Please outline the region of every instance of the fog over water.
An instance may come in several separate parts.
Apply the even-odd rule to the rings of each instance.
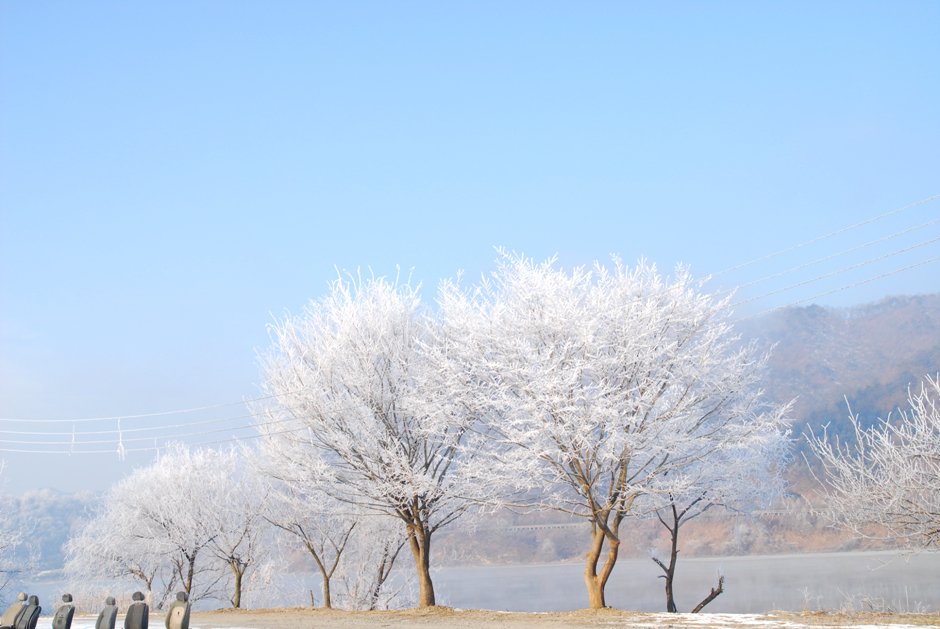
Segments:
[[[773,610],[840,609],[850,604],[857,610],[868,610],[868,600],[878,609],[889,608],[894,611],[935,611],[940,609],[940,552],[906,557],[892,551],[705,558],[680,558],[674,592],[680,612],[689,612],[717,584],[716,570],[720,567],[726,576],[725,591],[703,611],[718,613],[759,613]],[[439,604],[458,608],[527,612],[571,611],[588,607],[582,564],[545,564],[531,565],[462,567],[441,568],[432,572]],[[607,602],[610,607],[647,612],[665,612],[664,584],[658,568],[648,559],[618,560],[607,588]],[[309,606],[309,590],[313,590],[318,605],[322,604],[319,576],[310,573],[286,575],[282,597],[266,605]],[[38,594],[46,615],[54,612],[54,602],[66,586],[61,581],[27,585],[30,594]],[[225,606],[219,601],[200,601],[196,609],[211,609]]]
[[[918,605],[934,610],[940,608],[940,554],[933,553],[904,557],[890,551],[706,558],[679,558],[675,587],[676,602],[680,612],[688,612],[710,592],[717,582],[716,571],[721,566],[726,577],[724,592],[704,609],[708,612],[750,613],[777,610],[829,609],[841,607],[853,596],[856,609],[864,607],[864,597],[881,602],[895,610],[914,611]],[[488,567],[446,568],[439,571],[434,580],[440,603],[460,608],[481,608],[510,611],[569,611],[588,607],[582,564],[550,564],[545,565]],[[664,583],[659,568],[649,559],[618,560],[607,587],[607,604],[615,608],[655,612],[665,611]]]

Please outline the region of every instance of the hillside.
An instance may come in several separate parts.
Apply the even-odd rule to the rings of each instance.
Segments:
[[[82,492],[75,494],[69,494],[52,489],[45,489],[30,491],[20,496],[6,499],[3,506],[5,525],[13,530],[18,529],[24,532],[24,544],[16,549],[15,555],[18,561],[26,561],[31,555],[39,558],[35,565],[40,570],[55,570],[63,567],[64,559],[62,547],[68,539],[88,517],[88,509],[95,503],[97,496],[92,492]]]
[[[891,297],[876,303],[845,309],[830,309],[814,306],[786,309],[743,324],[737,329],[744,339],[756,338],[764,349],[772,348],[765,388],[769,399],[781,404],[794,399],[793,417],[794,434],[800,447],[806,441],[801,436],[809,426],[816,430],[830,422],[830,432],[846,435],[848,411],[846,399],[865,425],[907,406],[908,387],[917,388],[925,375],[940,373],[940,294],[907,297]]]

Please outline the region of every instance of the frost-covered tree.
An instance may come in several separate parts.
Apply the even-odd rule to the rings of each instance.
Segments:
[[[0,600],[5,600],[7,590],[12,580],[25,572],[29,572],[35,562],[18,560],[15,552],[17,548],[23,541],[23,530],[15,524],[9,516],[9,509],[7,501],[0,494]],[[5,467],[5,461],[0,461],[0,475]]]
[[[821,435],[809,434],[809,444],[824,468],[822,496],[828,506],[828,516],[837,524],[860,537],[890,538],[912,549],[935,549],[940,547],[940,405],[940,375],[932,379],[927,376],[918,393],[909,393],[909,410],[901,412],[897,420],[889,416],[867,429],[862,427],[857,416],[850,415],[855,438],[844,443],[837,438],[830,439],[825,430]]]
[[[261,556],[266,524],[262,517],[263,492],[236,450],[220,451],[187,448],[176,444],[156,457],[151,465],[137,469],[107,492],[94,516],[66,545],[67,571],[74,585],[102,579],[123,579],[137,582],[146,589],[154,606],[160,608],[177,586],[187,592],[193,601],[219,596],[219,586],[226,583],[226,571],[231,572],[232,591],[228,598],[239,607],[245,573]]]
[[[263,451],[273,462],[279,478],[305,477],[318,479],[320,489],[339,501],[399,520],[404,526],[417,571],[421,607],[436,604],[430,571],[432,534],[455,520],[488,494],[488,485],[477,482],[470,471],[475,452],[466,446],[475,417],[451,402],[438,374],[425,359],[421,348],[436,341],[437,321],[424,313],[416,289],[379,279],[349,282],[338,278],[325,298],[309,305],[301,316],[288,318],[272,328],[273,348],[263,360],[265,394],[271,396],[271,403],[257,413],[259,429],[264,434]]]
[[[80,596],[82,592],[98,592],[97,583],[114,580],[127,581],[142,589],[153,607],[161,609],[177,585],[177,576],[172,564],[155,541],[147,537],[137,521],[132,491],[124,481],[116,484],[104,496],[90,519],[65,544],[65,571],[71,590]]]
[[[339,599],[339,607],[356,610],[370,610],[391,604],[399,592],[385,587],[399,553],[408,540],[402,527],[389,525],[387,519],[348,503],[337,500],[308,479],[292,478],[291,482],[277,481],[271,488],[265,518],[282,533],[288,544],[308,553],[316,565],[322,580],[324,608],[333,608],[335,600]],[[333,589],[334,581],[341,583],[338,592]]]
[[[247,464],[247,454],[233,448],[213,453],[211,457],[211,466],[201,480],[205,483],[205,494],[210,502],[202,508],[208,519],[205,523],[211,537],[209,552],[228,567],[231,572],[231,580],[227,590],[227,595],[234,608],[242,607],[242,597],[247,581],[246,575],[264,559],[267,553],[271,526],[265,518],[268,498],[268,488],[258,476],[254,466]]]
[[[212,561],[212,544],[218,534],[213,509],[211,478],[220,461],[219,453],[212,450],[192,449],[176,444],[160,455],[149,467],[137,469],[120,484],[120,499],[128,501],[135,524],[131,531],[132,535],[153,541],[158,552],[168,559],[172,565],[179,584],[192,601],[218,596],[217,587],[223,575],[217,564]]]
[[[402,527],[388,527],[385,518],[374,516],[359,517],[357,526],[345,550],[343,560],[336,574],[337,590],[343,607],[351,610],[366,611],[399,607],[406,605],[409,586],[412,582],[404,571],[398,570],[399,581],[393,585],[390,579],[397,557],[409,540]]]
[[[726,318],[726,302],[699,293],[682,267],[671,282],[662,280],[654,267],[641,263],[631,270],[616,261],[612,271],[596,264],[592,270],[576,269],[569,274],[555,268],[552,261],[537,265],[522,257],[504,254],[493,277],[468,290],[454,283],[444,283],[439,297],[444,326],[435,361],[455,402],[484,420],[496,444],[492,465],[493,474],[517,481],[519,489],[546,488],[537,505],[585,517],[592,525],[584,577],[591,608],[605,607],[605,586],[617,560],[623,518],[637,513],[639,498],[651,491],[668,492],[671,483],[680,488],[681,470],[716,454],[760,414],[758,382],[763,359],[751,345],[739,349]]]
[[[782,474],[789,459],[789,437],[785,408],[755,416],[751,422],[730,424],[724,428],[731,433],[726,443],[707,457],[657,478],[644,498],[647,508],[653,508],[655,517],[669,533],[670,545],[668,558],[660,557],[655,548],[651,558],[662,570],[665,583],[666,605],[667,612],[678,612],[673,594],[679,549],[679,533],[681,526],[716,506],[739,516],[752,518],[770,506],[783,494],[786,484]],[[724,578],[722,574],[717,585],[691,612],[697,613],[724,591]],[[658,492],[658,485],[664,485],[664,491]]]

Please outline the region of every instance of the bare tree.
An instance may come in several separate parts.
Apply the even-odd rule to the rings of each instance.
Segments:
[[[297,480],[291,483],[281,482],[273,489],[265,514],[265,519],[288,536],[289,540],[301,546],[314,560],[322,577],[324,608],[333,608],[333,595],[331,589],[331,581],[339,566],[348,543],[362,515],[350,513],[351,507],[332,498],[315,487],[308,484],[304,491]]]
[[[656,492],[666,492],[670,482],[679,483],[679,474],[666,475],[709,457],[728,444],[737,432],[730,427],[750,425],[758,411],[759,391],[755,388],[764,359],[750,346],[735,350],[735,339],[726,320],[726,303],[695,291],[687,271],[680,268],[672,283],[662,281],[654,267],[641,263],[631,271],[616,261],[612,272],[596,263],[592,271],[576,268],[570,275],[553,267],[553,261],[538,265],[518,256],[505,254],[492,278],[467,291],[452,282],[443,285],[439,301],[445,325],[436,360],[455,401],[482,418],[498,444],[491,463],[493,474],[518,481],[520,489],[547,488],[538,505],[585,517],[592,525],[584,577],[592,609],[606,606],[604,589],[618,557],[622,519],[637,512],[637,500],[656,485]]]
[[[262,448],[287,483],[294,476],[317,478],[321,489],[336,499],[398,520],[404,525],[417,570],[421,607],[436,604],[430,571],[432,534],[452,522],[485,497],[488,487],[468,474],[475,451],[465,446],[475,418],[451,402],[435,370],[431,369],[422,353],[423,344],[434,343],[437,322],[423,312],[416,290],[380,279],[350,282],[337,278],[326,298],[310,304],[301,317],[288,318],[272,328],[274,347],[263,360],[265,391],[274,401],[257,412],[257,426],[265,437]]]
[[[830,439],[824,428],[822,435],[809,434],[809,445],[824,467],[822,497],[829,506],[828,515],[835,523],[860,537],[889,538],[913,549],[937,548],[940,543],[940,398],[940,376],[925,379],[918,393],[909,393],[909,410],[901,412],[897,421],[889,416],[868,429],[862,428],[857,415],[850,415],[855,439],[843,444],[838,438]]]
[[[664,561],[654,549],[651,559],[662,569],[665,583],[666,607],[668,612],[678,612],[674,594],[674,587],[679,549],[679,532],[682,525],[715,507],[722,508],[737,515],[752,518],[771,505],[782,495],[787,485],[782,475],[789,458],[789,437],[785,418],[788,406],[771,413],[758,415],[749,423],[724,426],[735,434],[728,443],[705,458],[676,471],[664,474],[657,481],[665,481],[666,489],[662,494],[656,491],[659,482],[654,483],[646,497],[646,503],[655,507],[655,516],[670,534],[669,558]],[[724,591],[724,575],[719,575],[718,585],[692,610],[696,614]]]

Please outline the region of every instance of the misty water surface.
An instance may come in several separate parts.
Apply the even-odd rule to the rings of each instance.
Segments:
[[[905,557],[891,551],[708,558],[681,558],[678,565],[675,594],[679,611],[690,611],[717,583],[716,571],[720,566],[726,575],[725,592],[704,610],[709,612],[758,613],[772,610],[837,609],[851,602],[855,609],[867,609],[866,599],[897,611],[935,611],[940,608],[940,554],[930,553]],[[454,567],[432,571],[439,604],[465,609],[487,609],[505,611],[571,611],[588,606],[581,563],[516,566]],[[620,559],[607,587],[607,604],[612,607],[640,611],[665,611],[664,588],[659,569],[648,559]],[[313,590],[318,604],[322,604],[320,582],[315,574],[283,575],[288,583],[281,598],[268,604],[288,606],[309,606],[309,589]],[[39,595],[45,614],[51,614],[65,584],[48,582],[29,585],[29,592]],[[218,601],[201,601],[196,609],[210,609],[224,606]]]
[[[926,554],[904,558],[891,551],[708,558],[679,558],[674,596],[680,612],[689,612],[717,583],[716,570],[721,566],[726,577],[725,591],[703,611],[745,613],[778,610],[837,609],[853,597],[856,609],[864,607],[863,597],[882,602],[895,610],[914,611],[918,604],[936,610],[940,605],[940,554]],[[587,607],[587,595],[583,580],[583,564],[551,564],[531,566],[448,568],[440,570],[435,579],[439,602],[461,608],[481,608],[511,611],[568,611]],[[660,569],[649,559],[618,560],[607,588],[607,604],[612,607],[640,611],[665,611],[664,585]]]

